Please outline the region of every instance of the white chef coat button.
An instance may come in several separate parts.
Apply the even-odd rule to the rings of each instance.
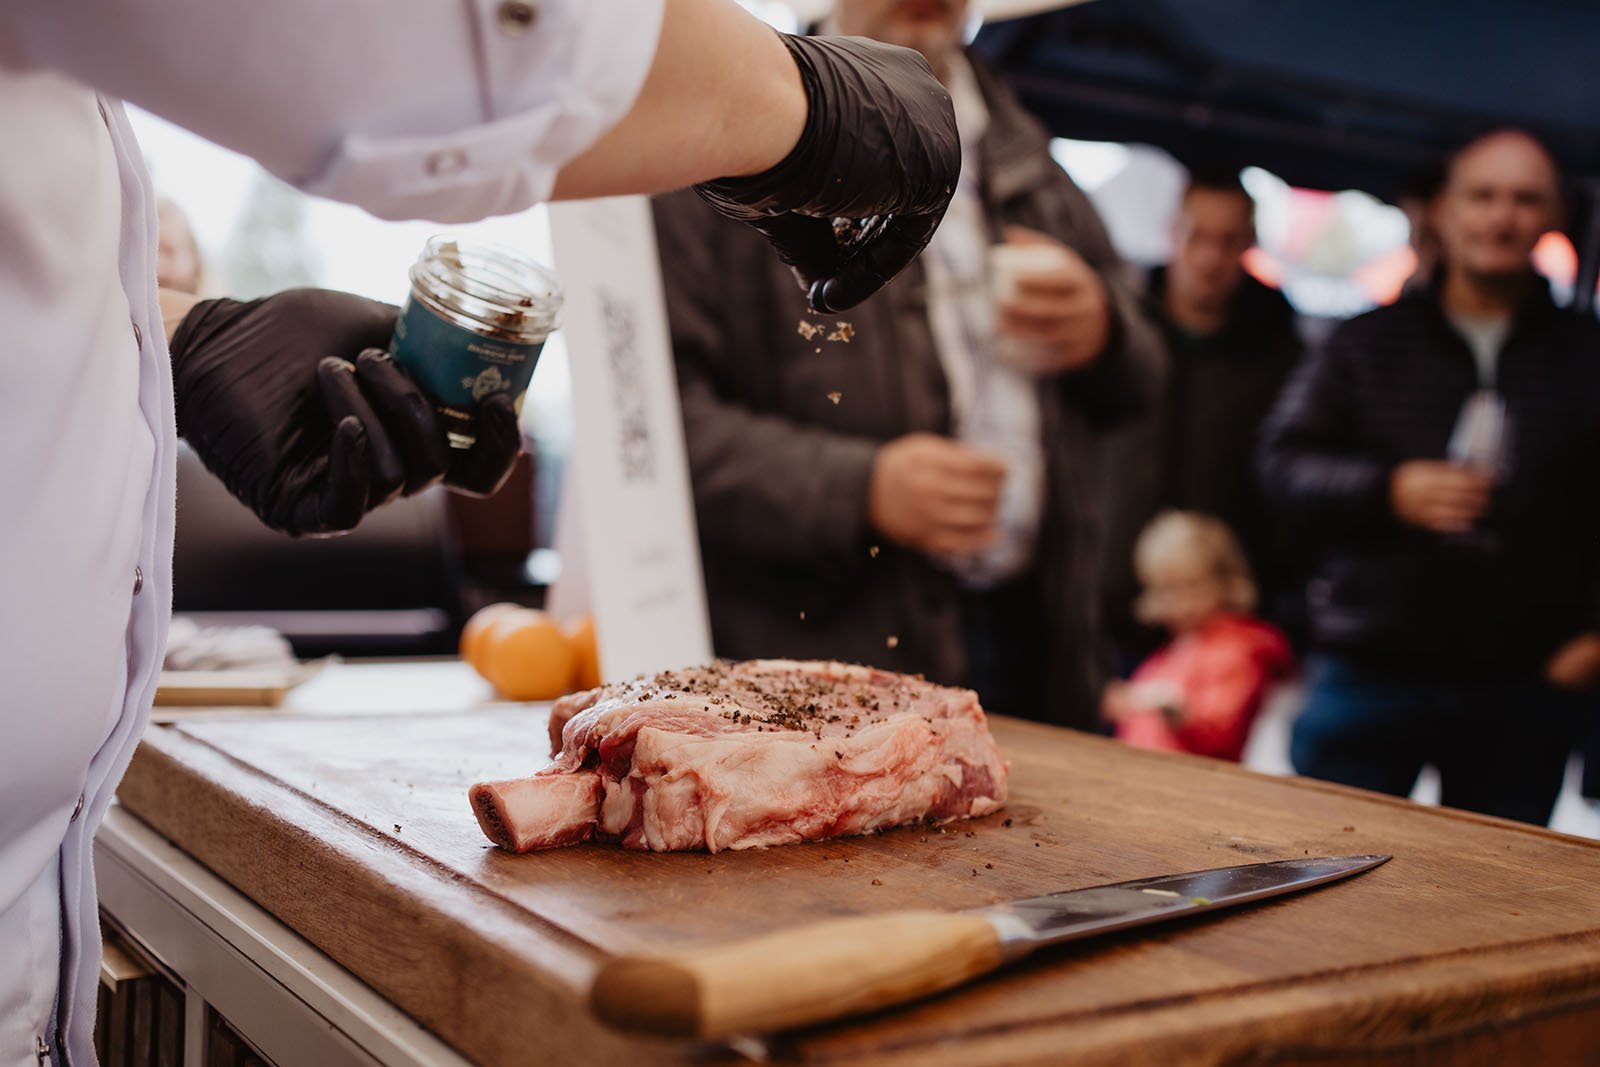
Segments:
[[[439,177],[457,174],[466,168],[467,160],[466,152],[458,148],[450,148],[434,152],[427,156],[424,165],[426,172],[431,176]]]
[[[507,35],[519,35],[530,29],[537,20],[538,12],[537,7],[526,0],[505,0],[500,5],[497,12],[497,20],[500,30]]]
[[[134,573],[133,593],[136,597],[142,591],[143,581],[142,566],[136,565]]]
[[[82,812],[85,802],[85,798],[84,794],[80,793],[71,816],[71,820],[76,820]]]

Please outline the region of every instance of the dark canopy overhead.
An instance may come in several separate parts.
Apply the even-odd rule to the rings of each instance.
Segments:
[[[1389,199],[1406,178],[1475,134],[1506,124],[1525,127],[1547,141],[1572,179],[1600,183],[1600,4],[1555,0],[1338,0],[1098,0],[1057,11],[984,26],[976,45],[1004,70],[1029,104],[1060,137],[1157,144],[1191,167],[1246,163],[1265,167],[1295,185],[1327,189],[1358,188]]]

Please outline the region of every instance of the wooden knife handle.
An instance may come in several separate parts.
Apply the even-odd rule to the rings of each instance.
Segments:
[[[924,911],[909,911],[833,920],[734,943],[659,958],[622,957],[603,966],[591,993],[592,1008],[602,1020],[618,1028],[669,1036],[709,1038],[792,1027],[875,1010],[953,987],[998,966],[1002,958],[999,936],[993,926],[980,916]]]

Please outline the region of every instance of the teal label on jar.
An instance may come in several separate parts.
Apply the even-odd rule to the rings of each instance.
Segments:
[[[543,340],[528,342],[491,338],[441,318],[421,302],[409,296],[399,316],[389,353],[434,399],[445,406],[470,409],[493,394],[506,393],[516,400],[526,391],[543,345]]]

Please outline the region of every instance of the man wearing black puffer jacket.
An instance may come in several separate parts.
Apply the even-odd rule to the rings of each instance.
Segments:
[[[1559,222],[1559,178],[1549,154],[1527,134],[1503,130],[1475,141],[1456,155],[1434,211],[1444,250],[1438,282],[1342,326],[1292,380],[1265,428],[1260,459],[1264,483],[1288,533],[1321,550],[1321,569],[1309,592],[1313,634],[1321,656],[1311,669],[1309,702],[1294,728],[1291,757],[1300,773],[1399,795],[1408,794],[1425,762],[1439,767],[1445,804],[1535,823],[1548,821],[1571,750],[1593,705],[1584,694],[1600,677],[1600,323],[1556,306],[1529,261],[1536,240]]]

